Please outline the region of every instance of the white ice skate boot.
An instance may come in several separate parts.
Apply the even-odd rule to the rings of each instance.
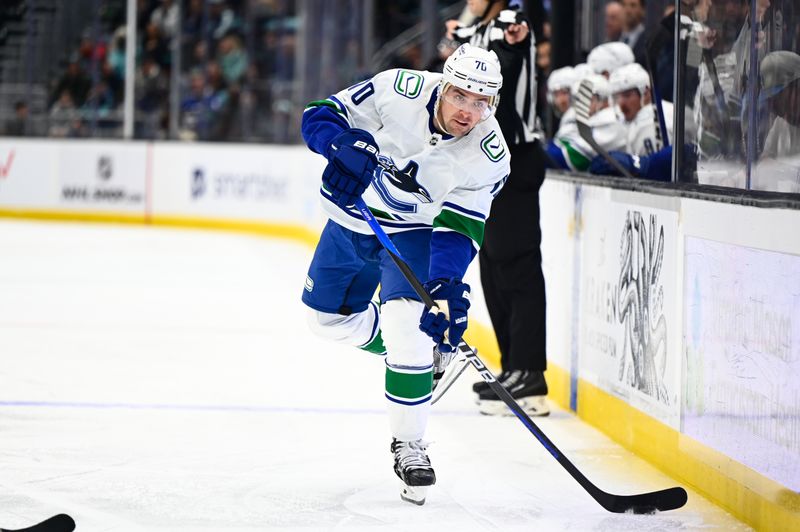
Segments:
[[[423,505],[427,494],[427,489],[436,482],[435,473],[425,452],[427,446],[421,440],[411,441],[400,441],[393,438],[391,449],[395,456],[394,470],[403,483],[401,494],[402,500],[418,505]]]
[[[548,392],[546,380],[542,371],[522,370],[512,370],[501,374],[504,380],[497,379],[500,383],[511,395],[525,412],[530,416],[549,416],[550,410],[545,398]],[[506,405],[489,387],[478,393],[478,403],[480,413],[488,415],[513,415],[513,413]]]

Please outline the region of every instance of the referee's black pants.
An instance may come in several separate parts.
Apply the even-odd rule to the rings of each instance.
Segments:
[[[535,143],[510,146],[511,172],[505,185],[492,204],[490,215],[486,222],[484,240],[479,256],[481,280],[487,307],[500,346],[502,370],[546,370],[546,307],[545,284],[541,264],[541,239],[539,193],[545,175],[545,162],[541,147]]]

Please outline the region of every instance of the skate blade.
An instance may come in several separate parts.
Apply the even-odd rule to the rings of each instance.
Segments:
[[[524,412],[530,416],[547,416],[551,413],[544,396],[532,396],[516,400]],[[502,400],[478,400],[479,412],[485,415],[492,415],[513,416],[514,414]]]
[[[401,491],[401,499],[403,500],[420,506],[424,504],[427,496],[428,486],[408,486],[403,483]]]

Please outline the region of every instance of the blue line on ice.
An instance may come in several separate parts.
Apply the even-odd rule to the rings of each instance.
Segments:
[[[58,408],[101,409],[168,410],[202,411],[254,412],[273,413],[328,414],[363,415],[386,415],[386,411],[382,409],[319,408],[315,407],[298,407],[246,405],[185,404],[171,403],[134,403],[116,402],[104,403],[60,401],[10,401],[0,401],[0,408],[7,407],[35,407]],[[431,414],[440,415],[469,416],[477,416],[478,412],[453,410],[447,411],[433,410]]]

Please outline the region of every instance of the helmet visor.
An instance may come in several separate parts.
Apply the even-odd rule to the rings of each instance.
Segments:
[[[495,107],[492,105],[494,98],[478,97],[471,96],[464,91],[458,90],[451,86],[445,89],[442,98],[450,104],[463,111],[478,117],[483,120],[488,119],[495,111]]]

